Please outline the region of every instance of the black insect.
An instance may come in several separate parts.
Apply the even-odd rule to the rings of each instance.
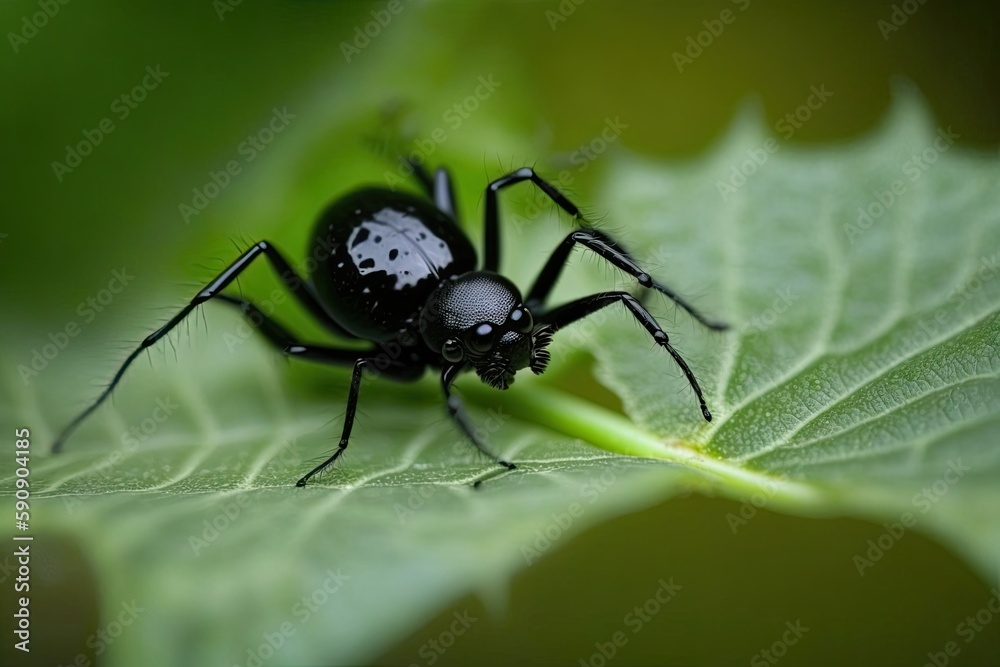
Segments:
[[[511,281],[497,273],[500,256],[497,194],[503,187],[530,180],[568,214],[581,221],[580,209],[530,168],[519,169],[490,183],[486,188],[484,262],[478,271],[474,247],[456,223],[455,201],[448,171],[439,167],[433,176],[416,163],[413,169],[427,197],[379,188],[361,188],[332,203],[321,215],[312,234],[311,256],[318,260],[308,280],[301,278],[273,245],[266,241],[257,242],[195,296],[180,312],[147,338],[127,358],[101,395],[63,430],[52,449],[58,452],[71,432],[109,396],[138,354],[166,335],[199,305],[214,298],[241,309],[273,345],[290,357],[332,364],[354,365],[342,435],[335,453],[296,482],[298,487],[334,463],[347,447],[356,411],[362,375],[367,368],[401,381],[417,380],[428,366],[439,370],[449,412],[475,446],[508,470],[516,466],[493,455],[478,437],[451,385],[461,372],[472,368],[485,384],[507,390],[520,368],[543,373],[550,358],[547,347],[556,331],[611,304],[621,303],[674,359],[693,388],[706,421],[712,418],[694,374],[669,342],[667,335],[639,300],[626,291],[602,292],[553,308],[545,303],[572,249],[579,244],[637,279],[641,286],[661,291],[709,329],[723,330],[725,325],[708,321],[673,291],[653,280],[618,242],[592,227],[571,232],[552,253],[525,299]],[[303,343],[249,301],[222,292],[259,255],[264,255],[299,302],[335,335],[369,341],[372,347],[361,351]]]

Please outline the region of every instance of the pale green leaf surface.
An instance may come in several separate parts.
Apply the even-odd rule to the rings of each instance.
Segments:
[[[617,160],[604,186],[601,203],[629,222],[632,245],[656,248],[674,281],[690,293],[705,292],[698,304],[728,317],[733,327],[724,350],[717,340],[684,327],[678,345],[691,359],[706,388],[716,420],[708,427],[696,421],[696,405],[683,391],[680,396],[637,380],[654,360],[630,348],[638,340],[627,324],[602,327],[596,348],[601,378],[621,396],[635,422],[666,438],[679,437],[703,452],[747,469],[814,486],[826,496],[821,504],[886,519],[914,512],[922,528],[939,533],[977,563],[986,577],[996,577],[1000,552],[1000,312],[1000,172],[995,157],[971,154],[937,140],[938,132],[914,93],[904,90],[882,127],[870,136],[843,147],[818,149],[780,147],[741,187],[723,197],[719,187],[753,151],[759,156],[768,137],[754,113],[747,113],[718,147],[695,165],[666,166],[626,155]],[[859,207],[868,207],[897,180],[905,188],[867,228],[859,223]],[[951,463],[969,468],[955,484],[943,483]],[[922,166],[913,159],[931,149]]]

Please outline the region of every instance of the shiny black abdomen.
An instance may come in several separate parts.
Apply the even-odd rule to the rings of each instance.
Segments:
[[[475,269],[476,254],[469,240],[453,220],[428,200],[411,194],[378,188],[366,188],[351,193],[331,204],[323,213],[314,228],[309,257],[317,262],[311,272],[311,279],[320,298],[332,316],[349,332],[361,338],[379,342],[389,341],[416,318],[431,293],[443,280]]]

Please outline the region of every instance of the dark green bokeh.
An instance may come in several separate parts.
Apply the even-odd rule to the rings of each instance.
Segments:
[[[0,252],[3,317],[0,340],[7,347],[53,330],[118,266],[143,266],[142,283],[125,297],[143,308],[143,293],[158,293],[157,281],[204,275],[191,269],[226,255],[226,239],[248,231],[182,225],[176,207],[280,104],[308,88],[319,77],[332,82],[348,68],[339,45],[386,3],[243,3],[220,20],[208,1],[138,8],[124,3],[67,4],[35,36],[2,59],[5,140]],[[900,75],[918,84],[942,126],[952,125],[965,144],[995,152],[1000,134],[1000,11],[992,2],[928,2],[885,40],[876,25],[894,11],[886,3],[753,2],[682,74],[671,56],[732,3],[587,2],[552,30],[544,12],[558,10],[559,2],[503,4],[442,3],[401,14],[396,20],[420,21],[426,37],[403,48],[435,49],[437,34],[448,34],[456,52],[441,55],[442,62],[479,63],[534,104],[510,110],[513,124],[536,139],[538,155],[512,155],[502,146],[482,145],[483,154],[508,163],[567,153],[596,135],[606,118],[620,116],[631,125],[621,141],[633,151],[668,157],[697,154],[725,129],[739,103],[753,94],[761,99],[771,124],[803,102],[811,86],[825,84],[836,96],[794,135],[795,142],[834,142],[865,132],[879,121],[889,101],[891,78]],[[785,621],[800,618],[812,629],[783,664],[919,663],[953,637],[954,625],[986,603],[990,591],[957,558],[919,536],[904,541],[864,580],[845,567],[853,547],[882,531],[861,522],[793,519],[765,513],[735,540],[723,521],[737,503],[694,497],[611,523],[577,540],[515,579],[507,620],[485,620],[446,654],[443,663],[506,662],[528,651],[541,663],[573,662],[621,627],[621,618],[664,575],[692,585],[614,660],[618,664],[659,663],[665,654],[678,663],[742,664],[781,635]],[[62,183],[54,177],[50,163],[108,113],[109,102],[142,78],[145,66],[160,64],[171,76]],[[990,664],[1000,653],[1000,623],[993,624],[951,664]],[[419,646],[445,628],[450,609],[387,654],[386,662],[420,662]],[[280,219],[267,233],[295,249],[306,221]],[[38,10],[34,2],[17,2],[0,9],[5,31],[20,30],[22,17]],[[107,321],[84,333],[80,349],[98,352],[117,322]],[[467,210],[477,202],[480,173],[462,174]],[[447,65],[436,73],[411,75],[449,86]],[[394,99],[393,86],[371,80],[377,98]],[[566,384],[596,396],[600,389],[575,377]],[[455,604],[487,619],[472,599]],[[377,41],[357,59],[376,57]],[[392,23],[377,40],[393,41]],[[574,188],[586,199],[586,178]],[[331,183],[331,193],[354,186]]]

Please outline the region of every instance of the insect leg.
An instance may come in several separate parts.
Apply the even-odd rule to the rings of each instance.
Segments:
[[[457,221],[457,209],[453,189],[452,180],[449,171],[442,167],[437,168],[432,176],[420,161],[407,157],[406,162],[413,171],[413,175],[419,182],[422,188],[428,196],[434,200],[436,206]]]
[[[728,328],[726,324],[710,321],[685,300],[668,287],[656,281],[640,267],[631,255],[615,239],[595,229],[574,231],[568,235],[550,256],[528,294],[526,303],[530,309],[544,304],[559,276],[573,247],[578,244],[594,252],[613,265],[636,278],[643,287],[655,289],[668,297],[705,327],[715,330],[724,330]]]
[[[622,303],[651,335],[656,343],[667,350],[687,378],[698,399],[702,413],[706,421],[712,421],[712,416],[707,406],[701,389],[693,373],[681,356],[669,343],[669,338],[652,315],[648,312],[636,298],[627,292],[618,291],[596,294],[578,299],[541,314],[536,319],[544,324],[548,324],[554,332],[599,310],[614,303]]]
[[[289,264],[269,242],[261,241],[252,246],[204,288],[177,314],[164,325],[145,338],[140,344],[126,359],[116,372],[111,382],[94,402],[65,427],[51,448],[54,453],[61,451],[64,442],[77,426],[101,405],[110,395],[122,378],[126,370],[141,353],[162,338],[189,315],[197,306],[218,295],[260,255],[266,256],[284,283],[310,312],[323,322],[339,328],[335,321],[327,314],[307,283],[297,276]]]
[[[526,167],[510,173],[495,180],[488,185],[486,191],[484,257],[483,270],[497,272],[500,256],[500,244],[498,224],[499,214],[499,208],[497,194],[500,189],[521,182],[529,180],[537,186],[564,211],[577,218],[581,217],[579,209],[554,186],[537,175],[533,169]]]
[[[241,310],[253,326],[275,347],[284,354],[289,357],[324,363],[339,364],[353,364],[359,356],[371,354],[375,349],[345,349],[302,343],[275,320],[265,314],[254,304],[247,300],[230,296],[226,294],[218,294],[215,299],[234,305]]]
[[[458,216],[456,201],[454,194],[452,180],[450,174],[447,169],[440,167],[436,169],[434,176],[433,195],[436,206],[449,215],[452,219],[457,220]]]
[[[296,338],[274,320],[265,315],[256,305],[246,300],[220,294],[217,298],[238,307],[269,341],[289,357],[322,363],[335,364],[352,364],[354,368],[353,372],[343,430],[338,448],[332,456],[299,480],[295,486],[304,487],[310,478],[333,464],[347,446],[355,417],[362,371],[371,360],[370,356],[375,350],[352,350],[300,343]]]
[[[470,420],[459,398],[451,392],[451,386],[454,380],[464,367],[464,364],[459,363],[451,366],[446,366],[442,372],[441,381],[443,390],[446,398],[449,415],[457,422],[475,447],[502,466],[510,470],[517,469],[514,464],[501,459],[491,452],[476,434],[475,426]]]
[[[363,370],[369,361],[366,357],[355,360],[349,393],[342,434],[338,448],[328,459],[305,475],[296,483],[296,487],[304,487],[309,479],[322,471],[335,462],[347,447],[355,417]]]

